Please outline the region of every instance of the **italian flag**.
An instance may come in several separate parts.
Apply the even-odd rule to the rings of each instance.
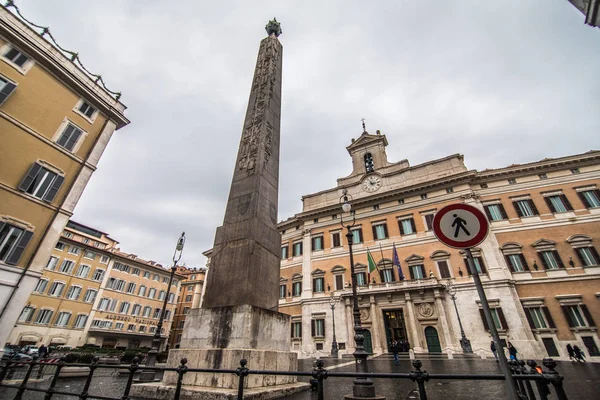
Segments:
[[[368,278],[369,282],[367,282],[367,286],[371,281],[371,276],[370,278],[371,273],[377,269],[377,266],[372,255],[371,254],[368,248],[367,249],[368,264],[369,270]]]

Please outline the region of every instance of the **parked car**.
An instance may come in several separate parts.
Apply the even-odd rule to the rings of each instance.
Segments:
[[[14,361],[31,361],[33,357],[22,352],[16,351],[14,348],[6,347],[5,346],[4,351],[2,357],[2,361],[4,361],[8,360],[11,356]]]
[[[30,345],[26,345],[21,349],[21,353],[22,353],[33,356],[38,354],[39,348],[36,346]]]

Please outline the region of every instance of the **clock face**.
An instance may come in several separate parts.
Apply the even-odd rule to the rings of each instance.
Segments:
[[[381,187],[381,178],[377,176],[369,176],[369,177],[365,179],[362,186],[365,191],[369,192],[373,192],[377,190]]]

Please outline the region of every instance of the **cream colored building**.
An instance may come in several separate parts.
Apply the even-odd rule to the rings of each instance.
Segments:
[[[30,344],[62,345],[73,347],[92,345],[107,348],[127,348],[150,347],[167,290],[170,271],[155,262],[141,259],[135,255],[121,252],[116,241],[103,232],[73,221],[69,221],[43,272],[20,315],[8,339],[8,343],[20,345]],[[166,340],[174,315],[175,303],[182,274],[176,274],[170,293],[163,328],[163,344]]]
[[[99,80],[83,71],[76,57],[64,53],[5,7],[0,6],[0,343],[5,343],[30,295],[35,288],[51,255],[56,253],[54,248],[114,131],[127,125],[129,121],[124,115],[126,106],[119,101],[120,94],[108,91]]]
[[[407,340],[415,353],[431,352],[461,353],[460,332],[456,312],[445,286],[451,281],[457,289],[456,301],[464,329],[476,353],[490,357],[490,338],[472,278],[466,266],[465,253],[445,246],[436,239],[432,231],[433,215],[444,206],[453,203],[469,203],[483,210],[491,222],[491,230],[486,240],[473,251],[501,338],[514,344],[522,358],[552,357],[567,360],[566,344],[578,344],[592,360],[600,361],[599,340],[596,323],[600,320],[600,259],[596,250],[600,239],[600,152],[592,151],[582,154],[481,171],[467,169],[463,155],[457,154],[411,166],[408,161],[389,162],[386,153],[386,135],[363,133],[347,147],[352,163],[351,175],[338,179],[336,187],[303,196],[303,211],[278,224],[282,235],[282,252],[279,311],[291,315],[292,349],[302,357],[325,356],[331,352],[333,330],[330,297],[336,298],[335,331],[341,354],[351,354],[354,350],[352,315],[351,278],[345,224],[352,223],[352,216],[342,213],[340,201],[345,190],[350,195],[356,224],[351,228],[355,266],[357,272],[360,313],[368,351],[378,354],[387,352],[391,339]],[[369,249],[380,269],[368,277],[367,250]],[[404,279],[392,262],[394,245],[397,250]]]

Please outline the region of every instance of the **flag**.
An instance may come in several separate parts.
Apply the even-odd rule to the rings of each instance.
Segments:
[[[395,243],[393,243],[393,259],[392,261],[393,265],[397,266],[399,279],[404,281],[405,277],[403,274],[396,248],[395,247]]]
[[[367,284],[369,283],[371,278],[370,277],[371,272],[375,271],[377,268],[377,266],[368,248],[367,247],[367,252],[369,271],[369,281]]]

